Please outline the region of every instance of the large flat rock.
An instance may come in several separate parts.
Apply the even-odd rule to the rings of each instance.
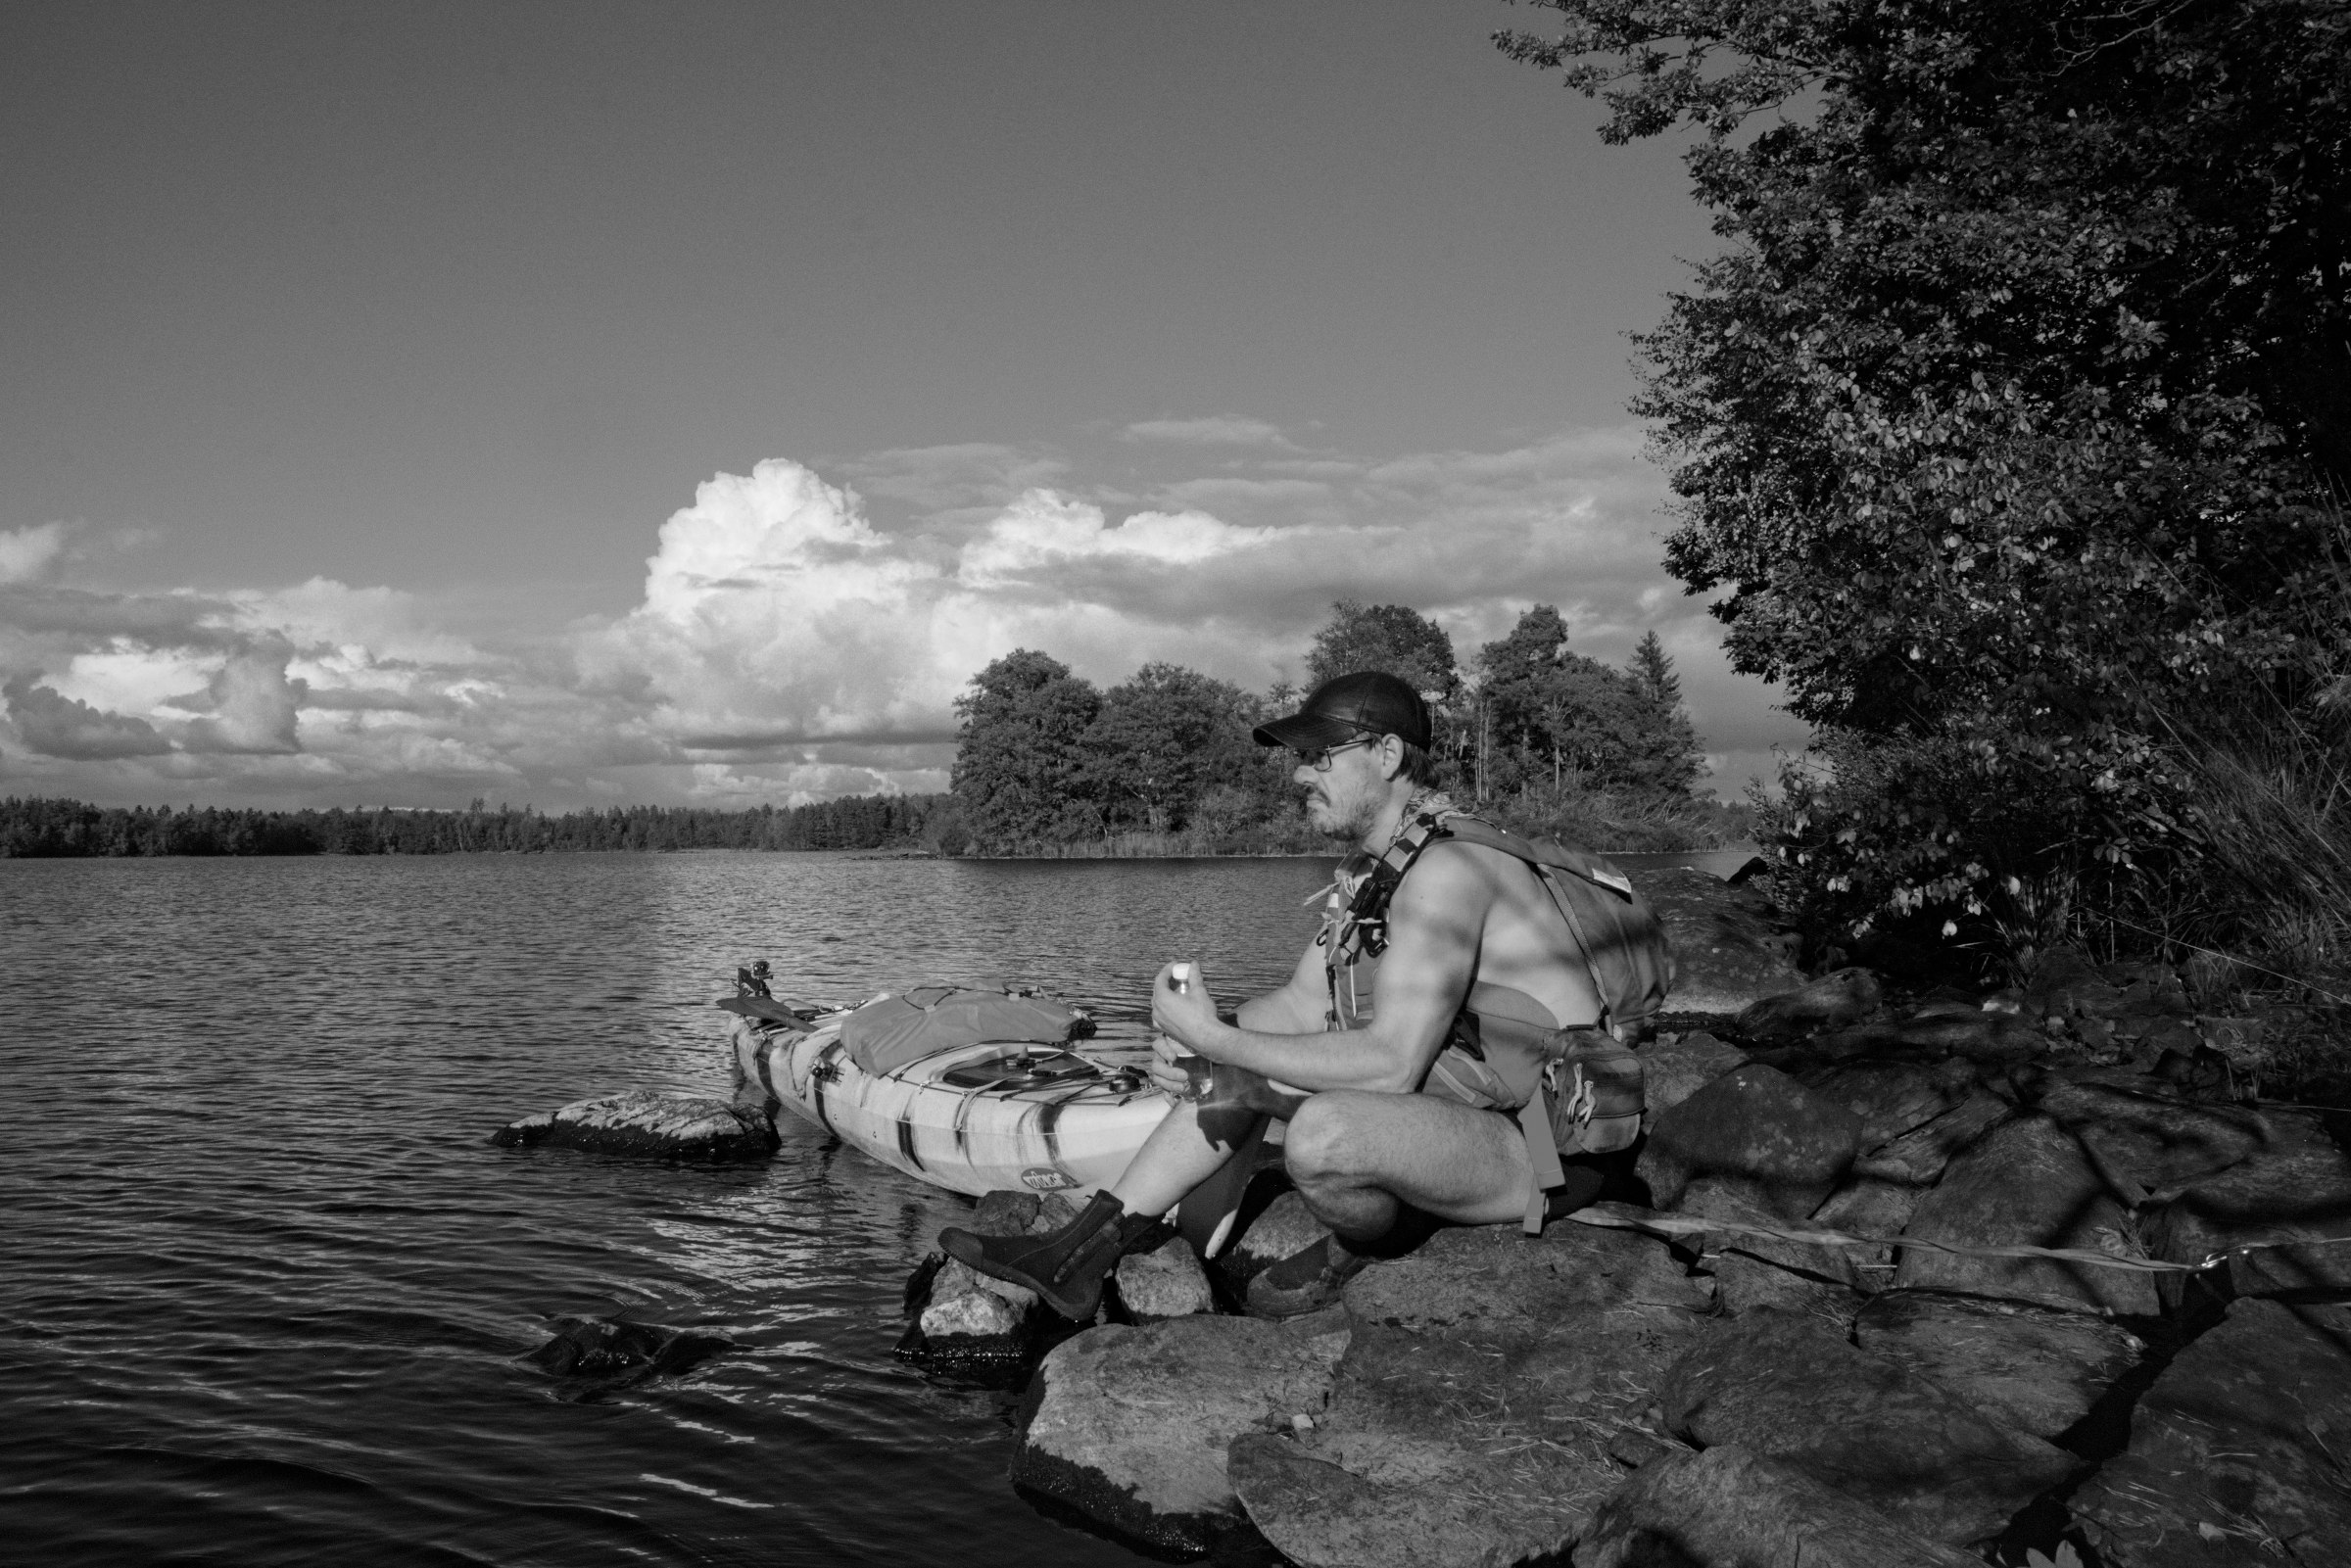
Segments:
[[[2263,1151],[2273,1143],[2271,1128],[2261,1115],[2247,1108],[2192,1102],[2160,1092],[2136,1092],[2110,1084],[2058,1081],[2048,1084],[2039,1096],[2035,1108],[2076,1135],[2105,1170],[2149,1191],[2208,1178]]]
[[[2219,1174],[2196,1183],[2161,1208],[2145,1227],[2152,1253],[2168,1260],[2194,1263],[2240,1246],[2254,1249],[2233,1255],[2211,1275],[2193,1276],[2221,1296],[2325,1296],[2351,1292],[2351,1157],[2333,1140],[2326,1117],[2291,1112],[2263,1112],[2272,1136],[2264,1149]],[[2174,1299],[2183,1287],[2174,1275],[2164,1282]]]
[[[2141,1399],[2134,1417],[2130,1447],[2079,1489],[2071,1507],[2107,1568],[2209,1568],[2251,1563],[2339,1564],[2351,1561],[2351,1486],[2346,1485],[2344,1460],[2351,1446],[2351,1309],[2246,1300],[2231,1305],[2225,1321],[2186,1347]]]
[[[1731,1177],[1747,1184],[1760,1204],[1788,1218],[1805,1218],[1824,1200],[1851,1164],[1860,1143],[1861,1119],[1846,1108],[1814,1094],[1777,1069],[1751,1063],[1714,1080],[1656,1117],[1638,1164],[1656,1208],[1672,1208],[1692,1181],[1701,1176]]]
[[[1225,1450],[1239,1433],[1321,1414],[1347,1335],[1246,1318],[1186,1316],[1145,1326],[1097,1327],[1063,1343],[1041,1361],[1024,1405],[1023,1431],[1009,1469],[1012,1481],[1084,1514],[1107,1530],[1165,1553],[1201,1554],[1244,1547],[1257,1540],[1226,1475]]]
[[[1965,1544],[1993,1537],[2029,1502],[2072,1476],[2078,1461],[2044,1442],[2007,1430],[1935,1382],[1896,1361],[1857,1349],[1827,1324],[1809,1315],[1763,1309],[1703,1338],[1671,1372],[1659,1397],[1666,1424],[1676,1435],[1702,1448],[1733,1443],[1783,1461],[1854,1498],[1883,1509],[1921,1536],[1949,1544]]]
[[[1846,1063],[1799,1075],[1800,1083],[1813,1095],[1852,1112],[1861,1120],[1860,1149],[1873,1151],[1962,1105],[1976,1088],[1976,1067],[1965,1058],[1950,1058],[1940,1064],[1890,1062]]]
[[[2053,1441],[2070,1428],[2146,1353],[2144,1344],[2123,1327],[2099,1316],[2033,1304],[1925,1291],[1892,1291],[1877,1297],[1860,1309],[1852,1335],[1857,1346],[1955,1394],[1992,1421],[2014,1432]]]
[[[1403,1259],[1371,1264],[1347,1285],[1343,1300],[1355,1322],[1434,1331],[1504,1333],[1543,1329],[1577,1307],[1655,1307],[1703,1310],[1713,1302],[1711,1281],[1694,1277],[1663,1242],[1632,1231],[1584,1225],[1562,1218],[1532,1239],[1512,1224],[1450,1228]]]
[[[1742,1445],[1723,1445],[1699,1452],[1674,1453],[1648,1463],[1601,1507],[1571,1558],[1575,1568],[1679,1568],[1683,1565],[1733,1568],[1981,1568],[1981,1559],[1919,1537],[1887,1514]]]
[[[1917,1188],[1931,1187],[1940,1180],[1951,1160],[2011,1113],[2012,1108],[2003,1100],[1977,1087],[1954,1108],[1874,1149],[1867,1150],[1855,1163],[1854,1173]]]
[[[1903,1236],[1960,1246],[2027,1246],[2097,1252],[2128,1248],[2129,1220],[2074,1136],[2049,1117],[2027,1114],[2001,1123],[1950,1162],[1940,1185],[1921,1200]],[[2129,1314],[2153,1315],[2160,1307],[2149,1273],[2060,1259],[1958,1256],[1919,1247],[1905,1247],[1893,1284],[1902,1288],[1935,1288],[2070,1307],[2103,1307]]]
[[[1714,1321],[1678,1306],[1560,1303],[1546,1320],[1487,1315],[1432,1329],[1358,1321],[1321,1418],[1279,1435],[1244,1435],[1233,1443],[1230,1474],[1253,1522],[1285,1556],[1310,1568],[1370,1568],[1500,1564],[1557,1555],[1571,1544],[1623,1474],[1610,1449],[1625,1434],[1641,1434],[1663,1375]]]

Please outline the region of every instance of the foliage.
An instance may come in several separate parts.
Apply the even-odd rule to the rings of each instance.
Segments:
[[[1176,665],[1162,662],[1145,664],[1132,679],[1106,690],[1086,737],[1093,790],[1111,826],[1162,832],[1184,827],[1194,805],[1214,784],[1246,774],[1258,759],[1248,732],[1260,720],[1256,703],[1236,687]]]
[[[1353,600],[1334,601],[1331,619],[1318,631],[1306,659],[1313,683],[1318,685],[1345,674],[1373,669],[1397,675],[1436,704],[1450,703],[1459,693],[1461,683],[1450,639],[1439,627],[1411,608],[1399,605],[1365,605]]]
[[[552,816],[534,810],[476,801],[464,812],[345,809],[283,811],[227,808],[106,808],[67,799],[10,797],[0,801],[0,858],[106,857],[664,850],[710,848],[786,850],[903,847],[935,840],[938,827],[953,817],[953,797],[942,795],[851,796],[795,807],[726,811],[693,808],[620,807]]]
[[[1563,19],[1557,35],[1505,34],[1504,49],[1609,102],[1609,140],[1698,126],[1689,167],[1728,248],[1642,343],[1648,378],[1637,411],[1658,422],[1681,506],[1668,565],[1695,590],[1729,589],[1719,610],[1735,666],[1784,683],[1793,712],[1829,729],[1833,777],[1794,781],[1783,817],[1788,887],[1847,926],[1901,918],[1986,930],[2046,923],[2051,887],[2110,920],[2150,924],[2194,868],[2234,853],[2210,832],[2211,784],[2176,739],[2232,712],[2303,713],[2343,623],[2329,574],[2329,492],[2351,484],[2351,9],[2336,0],[2204,0],[2114,6],[2072,0],[1539,0]]]
[[[1565,623],[1553,606],[1536,605],[1522,615],[1508,635],[1480,651],[1478,796],[1486,799],[1541,787],[1556,792],[1568,784],[1653,802],[1670,814],[1686,801],[1703,770],[1703,752],[1681,702],[1670,660],[1652,634],[1628,674],[1569,650]]]
[[[951,787],[963,803],[971,833],[984,844],[1008,845],[1099,832],[1105,822],[1096,800],[1097,770],[1086,739],[1101,708],[1101,693],[1062,663],[1040,652],[1020,648],[992,662],[972,679],[971,689],[954,703],[961,721]]]

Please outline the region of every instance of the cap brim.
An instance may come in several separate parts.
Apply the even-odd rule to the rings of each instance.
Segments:
[[[1323,715],[1298,714],[1259,726],[1253,730],[1253,737],[1259,745],[1306,750],[1335,746],[1362,737],[1368,733],[1363,725]]]

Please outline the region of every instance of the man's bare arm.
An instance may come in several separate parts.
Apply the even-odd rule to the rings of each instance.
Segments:
[[[1163,1030],[1198,1054],[1257,1071],[1306,1090],[1360,1089],[1405,1092],[1414,1089],[1440,1049],[1474,975],[1485,915],[1493,895],[1490,880],[1467,855],[1426,854],[1392,902],[1388,914],[1388,942],[1377,975],[1372,1023],[1363,1028],[1337,1032],[1267,1031],[1253,1015],[1236,1027],[1218,1022],[1206,997],[1173,994],[1162,981],[1154,990],[1154,1020]],[[1291,982],[1273,996],[1297,999],[1303,979],[1311,979],[1317,1017],[1320,1012],[1320,950],[1312,950]]]

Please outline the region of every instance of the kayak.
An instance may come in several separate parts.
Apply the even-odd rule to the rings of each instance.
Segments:
[[[1175,1103],[1137,1065],[1070,1044],[994,1040],[949,1046],[881,1071],[867,1071],[840,1035],[851,1009],[801,1020],[755,1016],[768,1008],[737,1013],[728,1030],[730,1051],[743,1080],[761,1084],[770,1100],[865,1154],[921,1181],[975,1197],[998,1190],[1066,1191],[1082,1197],[1115,1181]]]

